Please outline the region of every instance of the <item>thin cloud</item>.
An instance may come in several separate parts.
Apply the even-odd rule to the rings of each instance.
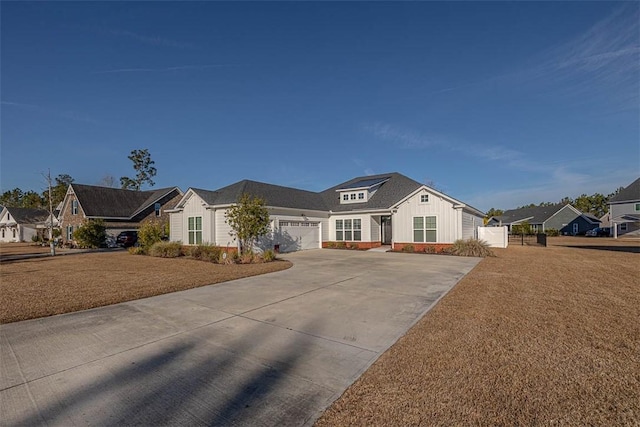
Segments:
[[[159,36],[153,35],[154,36],[145,35],[122,29],[111,29],[107,32],[115,36],[128,38],[139,42],[145,44],[183,49],[194,49],[196,48],[195,44],[182,42]]]
[[[138,73],[151,72],[156,73],[160,72],[183,71],[196,71],[208,69],[228,67],[234,66],[231,64],[209,64],[207,65],[187,65],[167,67],[157,68],[122,68],[109,70],[97,71],[92,74],[128,73]]]
[[[99,124],[100,122],[84,114],[69,110],[60,110],[53,108],[39,106],[31,104],[19,103],[7,101],[0,101],[0,104],[4,106],[12,107],[35,112],[52,116],[59,118],[75,121],[94,124]]]

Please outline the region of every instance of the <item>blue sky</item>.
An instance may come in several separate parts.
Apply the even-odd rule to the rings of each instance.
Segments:
[[[214,189],[244,178],[318,191],[356,176],[397,171],[484,210],[604,192],[629,184],[640,175],[640,4],[636,2],[344,2],[251,2],[229,3],[193,2],[1,2],[1,135],[0,186],[3,191],[14,188],[43,190],[42,172],[71,175],[78,183],[97,184],[108,174],[116,178],[134,173],[128,155],[132,149],[148,148],[157,166],[156,187],[172,186]]]

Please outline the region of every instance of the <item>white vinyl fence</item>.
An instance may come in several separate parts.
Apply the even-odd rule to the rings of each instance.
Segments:
[[[508,245],[508,231],[506,225],[501,227],[478,227],[478,239],[485,241],[492,247],[502,248],[506,248]]]

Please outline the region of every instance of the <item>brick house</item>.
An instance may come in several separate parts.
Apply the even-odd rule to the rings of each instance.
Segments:
[[[58,218],[62,233],[62,239],[66,242],[72,240],[73,232],[88,219],[100,219],[104,221],[108,235],[117,236],[121,231],[137,229],[144,220],[151,219],[157,219],[168,222],[170,216],[166,211],[173,208],[181,198],[184,193],[177,187],[171,187],[154,190],[140,191],[113,188],[78,184],[70,184],[64,199]]]

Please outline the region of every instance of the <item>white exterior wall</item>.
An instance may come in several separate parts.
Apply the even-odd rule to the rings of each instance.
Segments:
[[[377,241],[381,241],[380,231],[381,229],[381,223],[376,220],[376,219],[381,217],[373,217],[372,215],[370,222],[370,240],[368,240],[372,242]]]
[[[461,237],[462,233],[462,224],[461,209],[455,209],[453,203],[441,197],[424,190],[419,192],[399,206],[397,212],[392,215],[393,237],[394,243],[413,243],[413,217],[420,216],[436,216],[437,238],[437,243],[452,243]],[[429,194],[429,203],[420,203],[420,194]]]
[[[170,241],[177,242],[184,242],[183,227],[183,212],[176,212],[174,213],[170,213]]]
[[[478,238],[477,231],[479,227],[483,226],[483,218],[464,211],[462,213],[462,239]]]
[[[229,234],[232,230],[230,226],[226,222],[226,215],[227,209],[215,209],[214,213],[215,235],[215,244],[219,246],[223,246],[236,247],[238,246],[237,240]]]
[[[210,244],[214,243],[213,236],[212,216],[211,211],[207,210],[203,205],[203,202],[201,198],[194,193],[185,203],[182,213],[182,241],[184,244],[188,244],[188,217],[202,217],[202,240],[203,244]]]
[[[361,242],[371,242],[371,231],[372,223],[370,214],[363,215],[361,214],[355,215],[352,213],[347,213],[345,214],[336,214],[332,215],[329,221],[329,238],[326,240],[332,241],[336,241],[336,220],[361,219]]]

